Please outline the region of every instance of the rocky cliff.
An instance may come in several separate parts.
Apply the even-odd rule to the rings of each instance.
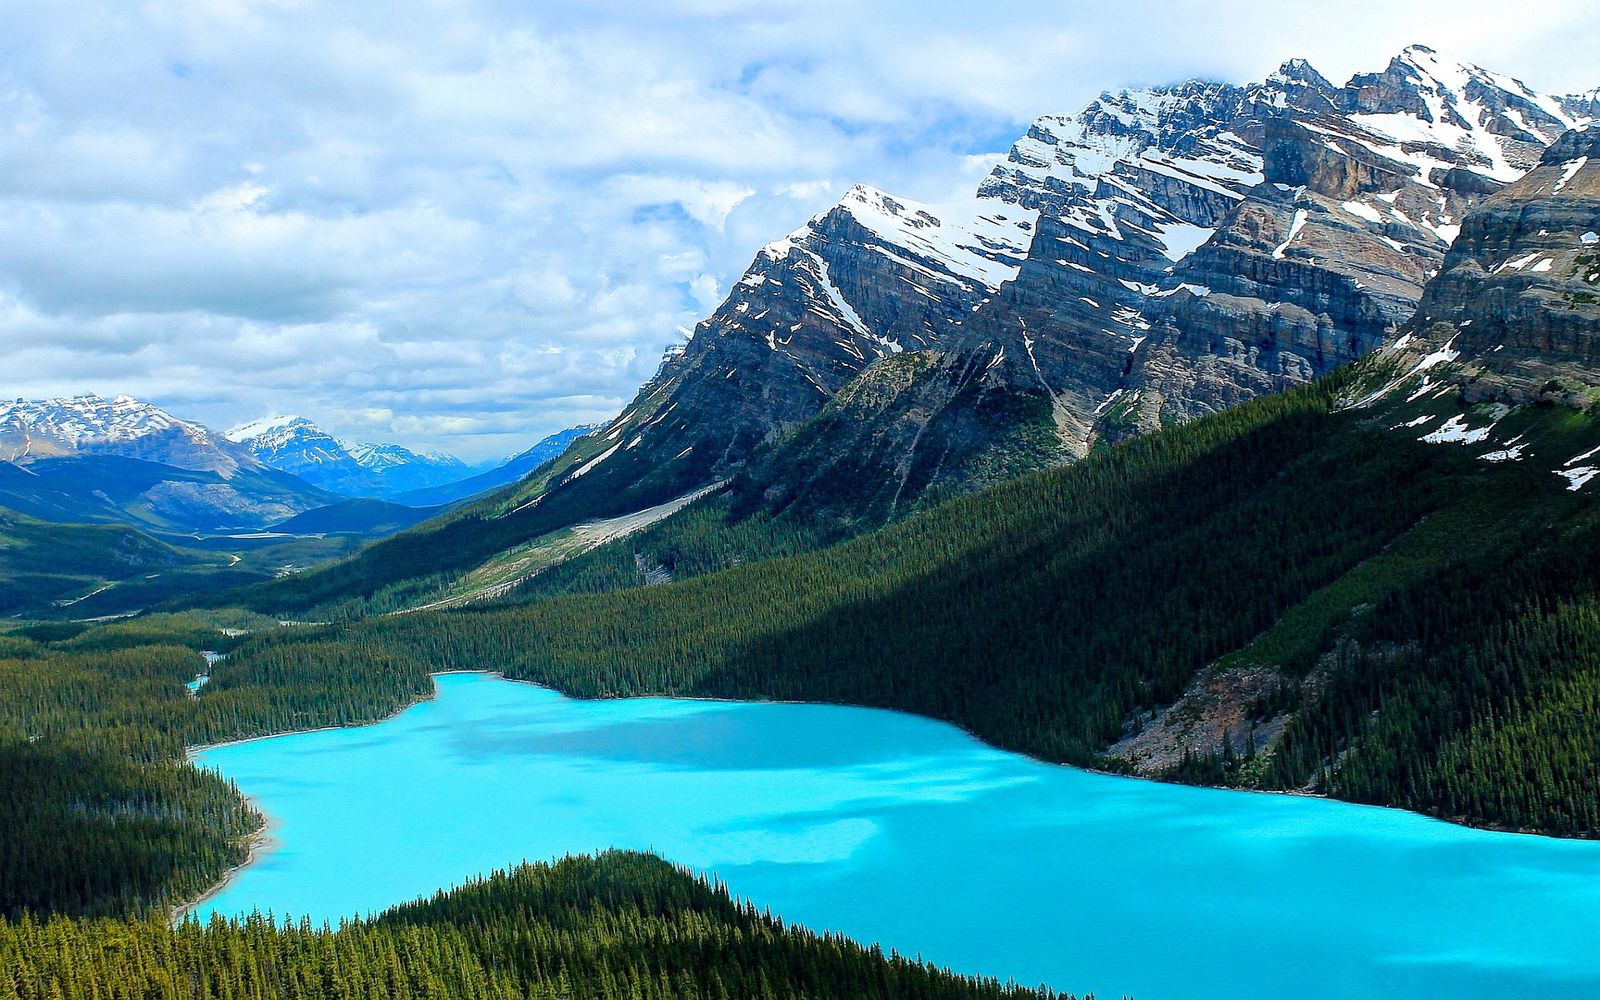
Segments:
[[[965,204],[925,207],[863,187],[789,237],[764,248],[726,300],[598,441],[579,442],[562,472],[528,491],[583,491],[598,511],[641,507],[744,470],[743,500],[779,508],[802,501],[847,518],[890,518],[932,499],[1086,453],[1098,443],[1216,410],[1314,377],[1371,351],[1408,319],[1472,206],[1533,168],[1550,142],[1594,113],[1592,95],[1563,99],[1535,93],[1517,81],[1414,46],[1377,71],[1335,87],[1302,60],[1290,61],[1264,82],[1242,86],[1203,82],[1103,95],[1075,116],[1039,118]]]
[[[1390,354],[1406,374],[1401,386],[1410,394],[1434,385],[1458,387],[1465,403],[1491,402],[1514,406],[1532,402],[1552,402],[1587,407],[1600,397],[1600,127],[1569,131],[1546,150],[1539,165],[1522,179],[1488,199],[1466,221],[1442,268]]]

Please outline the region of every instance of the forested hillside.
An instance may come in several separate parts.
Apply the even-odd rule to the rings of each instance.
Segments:
[[[303,643],[267,648],[223,672],[195,698],[183,685],[207,668],[199,649],[226,649],[233,644],[213,623],[193,618],[153,617],[92,628],[69,624],[40,625],[0,635],[0,831],[0,916],[27,910],[96,914],[132,914],[190,899],[215,883],[224,869],[242,862],[261,819],[229,784],[184,762],[184,747],[268,732],[372,720],[432,691],[424,665],[334,643]],[[273,622],[233,616],[230,625],[275,626]]]
[[[820,700],[899,708],[959,723],[994,743],[1054,760],[1255,787],[1314,790],[1484,824],[1582,836],[1600,832],[1600,807],[1589,793],[1600,776],[1600,567],[1600,519],[1589,496],[1540,461],[1483,461],[1471,450],[1389,431],[1420,407],[1455,409],[1454,400],[1427,399],[1380,410],[1342,408],[1366,370],[1129,442],[1068,468],[1036,474],[821,551],[752,563],[665,586],[511,600],[477,610],[399,615],[340,625],[282,628],[267,618],[235,618],[256,633],[231,641],[215,629],[222,618],[156,617],[103,626],[41,626],[5,636],[0,671],[0,809],[13,836],[0,841],[0,900],[6,908],[120,914],[194,895],[242,857],[255,820],[226,786],[179,763],[183,745],[378,719],[429,693],[432,669],[496,669],[588,697],[655,694]],[[1221,729],[1195,728],[1178,757],[1154,765],[1125,749],[1166,706],[1187,704],[1213,678],[1238,678]],[[1497,427],[1544,456],[1578,454],[1600,441],[1592,414],[1548,405],[1503,415]],[[181,683],[203,669],[196,648],[229,650],[196,698]],[[750,544],[785,545],[772,533]]]
[[[157,535],[127,525],[45,522],[0,506],[0,614],[31,619],[91,619],[130,614],[167,604],[180,609],[215,593],[229,591],[345,555],[360,545],[360,536],[253,537]]]
[[[227,556],[178,549],[130,526],[102,524],[52,524],[0,507],[0,614],[41,613],[57,607],[70,609],[109,585],[169,575],[183,575],[227,565]]]
[[[353,1000],[424,997],[650,1000],[1057,1000],[1057,993],[955,975],[834,936],[817,936],[729,898],[726,890],[648,855],[616,853],[523,867],[335,929],[252,918],[211,923],[56,919],[0,923],[0,999],[95,996],[111,1000],[244,1000],[252,998],[347,998]]]
[[[1600,684],[1586,629],[1600,572],[1590,558],[1600,526],[1590,499],[1535,462],[1483,462],[1466,448],[1437,446],[1386,430],[1390,415],[1339,408],[1344,383],[1325,382],[1123,445],[1070,468],[1034,475],[819,553],[760,562],[669,586],[557,598],[446,615],[407,615],[369,622],[344,633],[345,641],[444,668],[497,669],[589,697],[650,693],[838,701],[904,709],[956,722],[999,744],[1055,760],[1116,768],[1135,764],[1101,754],[1186,693],[1205,667],[1247,671],[1255,683],[1232,708],[1238,727],[1195,744],[1163,774],[1257,786],[1316,790],[1484,823],[1583,835],[1600,829],[1595,802],[1572,791],[1593,779],[1600,751],[1595,715],[1584,710]],[[1551,453],[1574,454],[1597,436],[1591,415],[1545,406],[1506,419],[1501,428]]]

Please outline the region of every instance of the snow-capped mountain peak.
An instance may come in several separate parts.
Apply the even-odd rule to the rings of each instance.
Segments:
[[[1305,59],[1300,57],[1294,57],[1284,62],[1273,74],[1269,75],[1266,81],[1267,85],[1309,85],[1328,90],[1334,89],[1332,84]]]
[[[994,204],[975,198],[941,205],[927,204],[895,197],[866,185],[855,185],[838,204],[837,209],[846,212],[863,227],[893,245],[904,247],[935,263],[943,271],[993,287],[1015,276],[1016,268],[1031,242],[1037,212],[1018,207]]]
[[[1504,184],[1514,180],[1536,164],[1544,147],[1580,121],[1559,98],[1534,92],[1519,80],[1444,56],[1427,46],[1415,45],[1403,50],[1382,72],[1355,75],[1343,90],[1343,104],[1352,121],[1380,140],[1370,145],[1383,156],[1416,166],[1422,183],[1436,183],[1433,171],[1465,168]]]
[[[192,428],[199,434],[206,434],[204,428],[181,421],[155,406],[122,394],[108,399],[97,394],[84,394],[76,396],[39,400],[18,400],[0,405],[0,421],[19,420],[42,427],[48,426],[63,439],[74,444],[91,440],[127,440],[182,424]]]
[[[759,256],[778,262],[807,245],[837,214],[848,218],[876,239],[881,253],[893,248],[912,251],[916,261],[934,280],[957,280],[989,289],[1015,276],[1017,263],[1030,245],[1037,213],[1025,208],[988,203],[977,198],[936,205],[897,197],[860,183],[850,188],[835,206],[787,236],[764,246]]]
[[[460,459],[439,451],[418,452],[393,443],[358,443],[348,446],[349,453],[358,464],[374,473],[380,473],[404,467],[427,466],[465,472],[468,468]]]
[[[932,394],[971,379],[1043,396],[1064,455],[1083,454],[1100,434],[1114,437],[1303,381],[1370,350],[1411,311],[1469,209],[1532,165],[1563,130],[1600,116],[1600,98],[1539,95],[1518,81],[1415,46],[1395,55],[1384,68],[1335,85],[1303,59],[1289,59],[1263,82],[1238,84],[1198,81],[1104,93],[1076,113],[1038,117],[965,201],[931,206],[858,185],[803,227],[761,249],[724,301],[664,363],[606,435],[629,459],[582,481],[585,491],[643,474],[684,493],[735,471],[761,444],[781,439],[883,361],[878,380],[845,401],[900,399],[908,384]],[[927,468],[960,470],[941,456],[927,456]],[[925,467],[907,459],[896,474]],[[906,402],[904,413],[933,412]]]
[[[246,422],[227,431],[228,439],[246,447],[261,461],[272,468],[295,475],[324,488],[349,495],[361,495],[368,492],[365,472],[339,441],[306,418],[294,415],[279,415]]]
[[[245,453],[200,424],[182,420],[151,403],[121,393],[109,399],[93,393],[39,400],[17,399],[0,405],[0,460],[20,462],[85,453],[111,454],[151,461],[197,471],[214,471],[229,477],[242,466],[252,467],[256,464]]]
[[[303,469],[319,466],[353,464],[351,457],[337,440],[308,419],[300,416],[285,415],[259,419],[232,427],[226,435],[229,440],[244,445],[270,466],[299,475]]]
[[[240,443],[251,441],[266,435],[281,434],[299,426],[315,427],[308,419],[299,416],[286,415],[259,419],[234,426],[225,433],[228,440]]]
[[[1121,242],[1136,231],[1150,237],[1169,261],[1180,260],[1209,237],[1220,219],[1264,179],[1262,155],[1235,124],[1252,99],[1245,89],[1223,84],[1192,82],[1175,87],[1105,93],[1076,115],[1039,117],[979,187],[979,196],[1042,212],[1091,236]]]

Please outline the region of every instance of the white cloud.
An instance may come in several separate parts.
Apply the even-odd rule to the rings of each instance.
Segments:
[[[1324,3],[1215,0],[1202,9],[1174,0],[1105,6],[1022,0],[1002,9],[952,1],[656,0],[465,0],[408,4],[404,18],[376,0],[10,0],[0,11],[0,346],[7,397],[84,390],[137,393],[220,427],[272,412],[305,412],[341,435],[456,450],[473,457],[510,452],[554,428],[614,413],[655,368],[661,349],[704,316],[762,243],[790,231],[857,180],[935,202],[970,187],[1033,115],[1074,111],[1100,90],[1198,76],[1257,79],[1286,57],[1303,54],[1332,78],[1371,68],[1418,40],[1564,93],[1600,85],[1592,57],[1600,38],[1589,0],[1553,0],[1512,10],[1486,0],[1414,3],[1350,0],[1332,17]]]
[[[723,297],[720,284],[715,276],[707,273],[703,273],[694,277],[689,283],[690,292],[702,313],[709,313],[718,305]]]

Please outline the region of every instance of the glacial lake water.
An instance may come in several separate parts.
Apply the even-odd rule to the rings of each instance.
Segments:
[[[199,908],[200,914],[266,911],[331,919],[373,911],[502,866],[613,847],[647,849],[722,878],[732,890],[792,921],[885,945],[962,971],[1142,1000],[1273,998],[1600,998],[1600,843],[1479,832],[1401,812],[1304,798],[1187,788],[1086,773],[1000,752],[947,725],[898,713],[818,705],[727,703],[647,699],[586,702],[487,675],[436,676],[438,696],[378,725],[270,738],[205,750],[196,759],[237,782],[273,819],[274,845]]]

